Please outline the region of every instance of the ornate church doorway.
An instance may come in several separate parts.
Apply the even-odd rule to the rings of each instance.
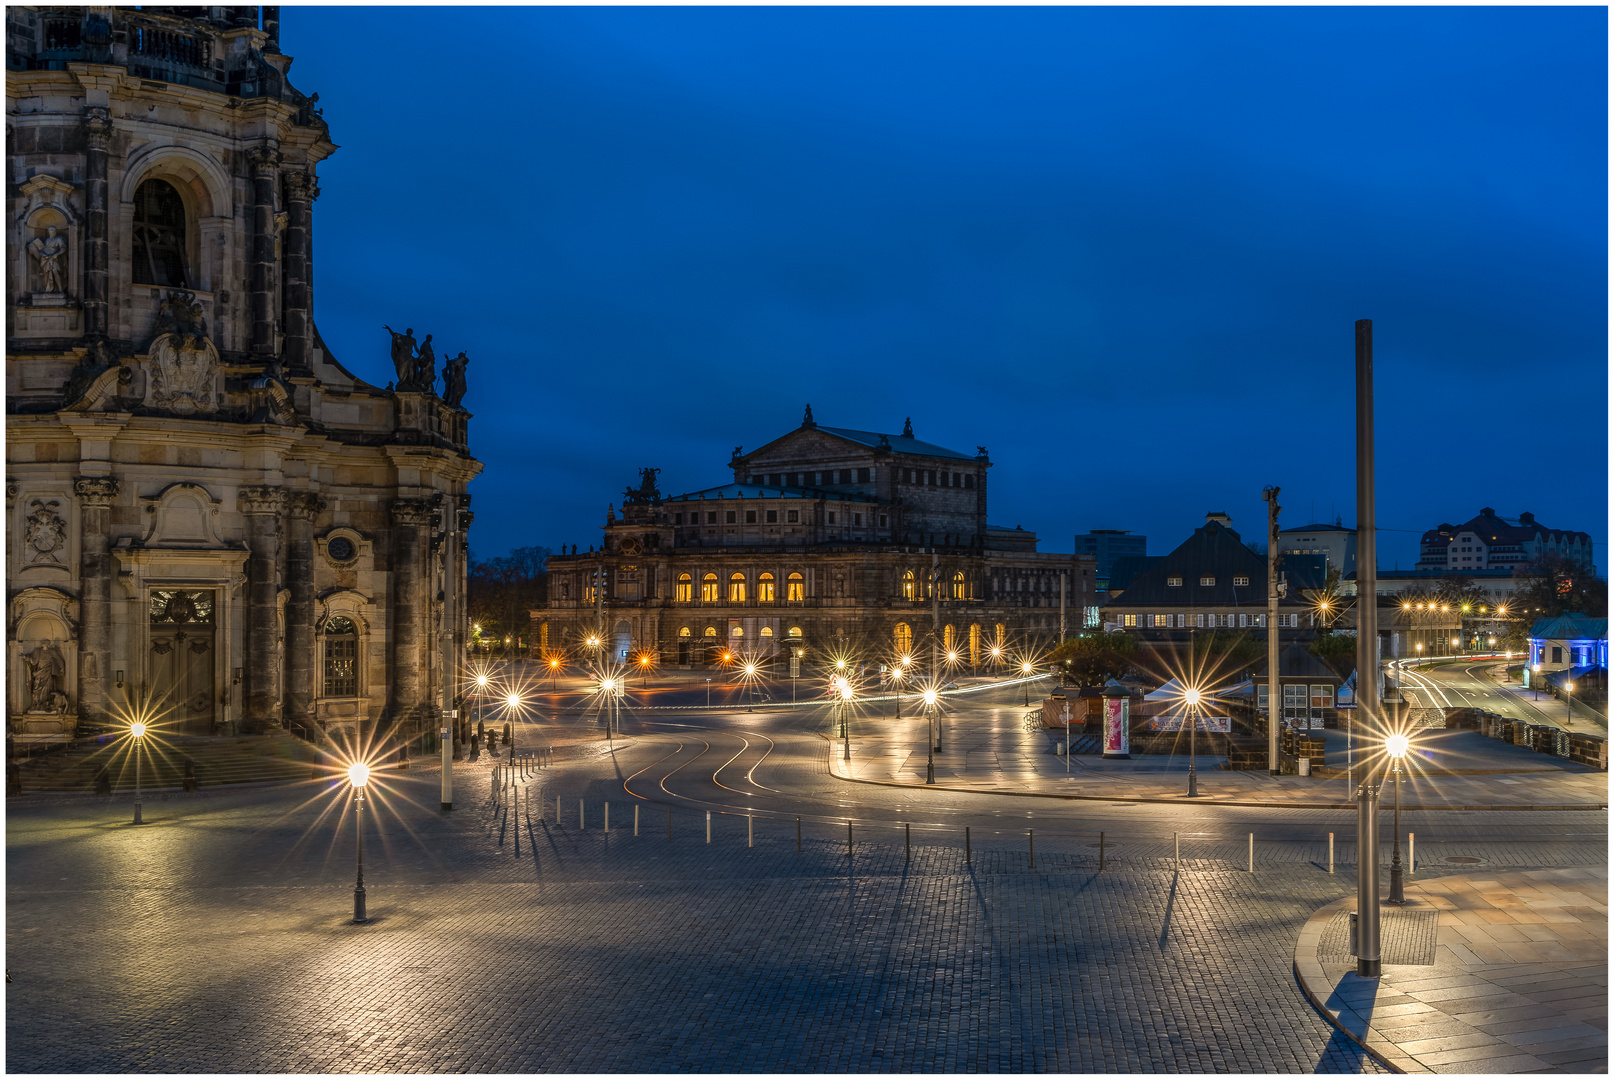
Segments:
[[[161,712],[163,730],[176,735],[206,735],[214,732],[215,706],[215,595],[212,590],[154,589],[150,593],[149,628],[152,699]]]

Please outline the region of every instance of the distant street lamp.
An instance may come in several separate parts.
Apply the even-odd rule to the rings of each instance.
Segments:
[[[938,695],[934,687],[925,689],[923,696],[926,708],[927,726],[927,784],[934,784],[934,740],[931,736],[931,732],[934,725]]]
[[[755,695],[755,679],[757,668],[754,662],[747,662],[744,666],[743,671],[746,678],[746,690],[747,712],[754,712],[753,704]]]
[[[841,720],[842,734],[844,742],[843,751],[844,760],[850,761],[849,726],[847,712],[855,691],[848,679],[842,679],[840,688],[841,707]]]
[[[143,739],[147,731],[147,724],[137,722],[130,725],[130,732],[135,741],[134,746],[136,761],[136,796],[134,808],[133,824],[142,824],[142,773]]]
[[[507,711],[511,714],[511,719],[508,723],[510,732],[510,755],[509,764],[513,767],[515,763],[516,730],[515,723],[515,716],[519,714],[522,704],[522,700],[519,694],[511,691],[506,698]]]
[[[1541,666],[1538,662],[1537,664],[1532,665],[1532,678],[1531,682],[1534,695],[1534,700],[1539,701],[1539,686],[1541,674]]]
[[[1572,726],[1573,721],[1572,708],[1572,700],[1573,682],[1566,679],[1564,686],[1566,694],[1566,726]],[[137,804],[137,820],[138,818],[138,802]]]
[[[1394,771],[1395,791],[1393,846],[1388,903],[1399,905],[1405,904],[1403,889],[1403,870],[1399,846],[1401,801],[1401,780],[1402,764],[1410,743],[1407,736],[1400,734],[1392,734],[1385,739],[1385,747],[1392,759]]]
[[[1001,646],[994,645],[990,651],[991,656],[993,660],[994,675],[1001,675],[1001,660],[1002,650]]]
[[[1024,688],[1025,695],[1024,702],[1025,707],[1029,707],[1029,680],[1034,666],[1028,661],[1024,661],[1021,666],[1022,675],[1025,677]]]
[[[366,910],[366,892],[363,880],[362,853],[362,811],[364,796],[364,789],[368,782],[370,770],[365,763],[353,763],[348,770],[348,776],[354,797],[356,833],[356,861],[357,875],[354,896],[354,912],[352,923],[363,924],[369,922]]]
[[[558,672],[560,665],[560,659],[552,657],[549,662],[552,676],[552,692],[558,691]]]

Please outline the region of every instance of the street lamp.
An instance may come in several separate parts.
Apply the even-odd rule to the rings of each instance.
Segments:
[[[366,892],[363,880],[362,851],[362,811],[365,788],[369,779],[370,769],[365,763],[353,763],[348,770],[348,778],[354,795],[356,832],[356,861],[357,875],[354,896],[354,912],[352,923],[363,924],[369,922],[366,910]]]
[[[931,730],[934,723],[936,707],[938,699],[937,691],[932,687],[925,690],[923,695],[926,709],[927,723],[927,784],[934,784],[934,741],[931,737]]]
[[[147,731],[147,724],[137,722],[131,724],[129,730],[135,741],[134,746],[136,761],[136,796],[134,808],[133,824],[143,824],[142,813],[142,794],[141,790],[142,776],[143,738]]]
[[[1538,662],[1537,664],[1532,665],[1532,678],[1531,682],[1534,695],[1534,700],[1539,701],[1539,686],[1541,674],[1541,666]]]
[[[1025,695],[1024,702],[1025,707],[1029,707],[1029,680],[1033,667],[1030,661],[1024,661],[1021,666],[1022,675],[1025,677],[1024,688]]]
[[[990,651],[993,660],[994,674],[999,676],[1001,667],[1000,663],[1002,652],[1001,646],[994,645]]]
[[[1403,870],[1399,846],[1401,801],[1401,781],[1402,763],[1408,749],[1410,740],[1404,734],[1392,734],[1385,739],[1385,747],[1393,762],[1395,785],[1395,799],[1392,861],[1390,871],[1390,889],[1386,902],[1398,905],[1405,904],[1403,889]]]
[[[1572,726],[1573,721],[1572,710],[1572,701],[1573,681],[1566,679],[1564,686],[1566,694],[1566,726]],[[137,810],[137,820],[138,818],[138,808]]]
[[[840,688],[841,704],[841,718],[842,734],[844,742],[843,755],[845,761],[850,761],[849,728],[847,710],[855,692],[849,679],[842,679]]]
[[[1196,765],[1196,738],[1197,726],[1195,714],[1201,698],[1200,690],[1191,688],[1184,692],[1184,701],[1187,708],[1187,719],[1190,726],[1190,764],[1187,797],[1193,798],[1198,797]]]
[[[476,713],[476,729],[474,737],[479,738],[482,728],[482,716],[483,696],[489,681],[486,673],[480,673],[475,680],[478,687]],[[473,746],[473,756],[479,752],[480,746]]]
[[[510,764],[513,768],[515,760],[516,731],[514,717],[519,711],[522,705],[522,700],[519,694],[514,691],[507,695],[505,703],[507,710],[513,717],[508,721],[510,732]]]
[[[647,687],[647,674],[652,661],[649,653],[641,653],[639,660],[641,675],[641,688]]]
[[[600,684],[600,691],[606,696],[607,722],[608,741],[613,737],[615,725],[616,695],[616,681],[609,677],[602,677]]]
[[[754,682],[757,668],[754,662],[747,662],[744,666],[743,670],[746,680],[746,688],[747,712],[754,712],[753,704],[755,693],[755,686]]]

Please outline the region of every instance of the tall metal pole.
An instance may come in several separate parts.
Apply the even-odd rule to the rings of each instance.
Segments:
[[[1067,633],[1066,599],[1068,574],[1062,571],[1060,575],[1060,600],[1059,639],[1062,644],[1066,639]]]
[[[1378,824],[1378,790],[1372,778],[1364,779],[1357,792],[1358,821],[1357,826],[1357,878],[1357,974],[1365,978],[1378,978],[1381,974],[1380,939]]]
[[[362,858],[362,817],[363,795],[361,788],[355,788],[355,815],[357,844],[356,849],[356,863],[357,875],[354,896],[354,910],[353,923],[368,923],[366,907],[366,892],[363,881]]]
[[[1187,719],[1190,726],[1190,765],[1188,779],[1187,797],[1197,797],[1197,760],[1196,745],[1197,725],[1195,713],[1195,706],[1189,706],[1187,713]]]
[[[1373,358],[1371,320],[1356,321],[1355,356],[1357,423],[1357,642],[1357,706],[1354,716],[1364,722],[1370,738],[1376,739],[1382,734],[1380,692],[1377,650],[1376,526],[1375,503]],[[1380,974],[1379,931],[1377,785],[1367,776],[1358,792],[1358,975],[1377,978]]]
[[[1278,579],[1279,513],[1281,509],[1278,502],[1280,489],[1277,485],[1264,489],[1264,498],[1269,504],[1267,567],[1268,587],[1267,642],[1268,724],[1268,767],[1270,776],[1279,774],[1278,746],[1278,722],[1281,715],[1281,681],[1279,677],[1279,651],[1278,604],[1280,596]]]
[[[1387,902],[1392,904],[1401,905],[1405,904],[1403,888],[1403,867],[1399,844],[1401,808],[1401,758],[1397,757],[1394,761],[1395,802],[1394,810],[1393,851],[1390,872],[1390,884]]]
[[[441,794],[441,811],[452,811],[453,787],[452,756],[452,729],[449,722],[449,710],[444,710],[444,724],[441,729],[442,744],[440,748],[442,759]]]
[[[143,824],[142,809],[142,754],[143,738],[138,736],[135,740],[136,774],[137,780],[133,824]]]
[[[933,628],[931,646],[931,659],[932,687],[940,692],[939,662],[940,624],[939,618],[940,586],[939,554],[932,548]],[[942,752],[941,733],[938,715],[934,723],[935,752]],[[932,712],[936,714],[936,709],[932,706]]]

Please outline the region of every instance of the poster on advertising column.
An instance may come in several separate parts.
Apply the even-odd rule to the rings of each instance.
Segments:
[[[1102,757],[1107,758],[1129,758],[1129,696],[1108,696],[1103,699],[1103,746]]]

